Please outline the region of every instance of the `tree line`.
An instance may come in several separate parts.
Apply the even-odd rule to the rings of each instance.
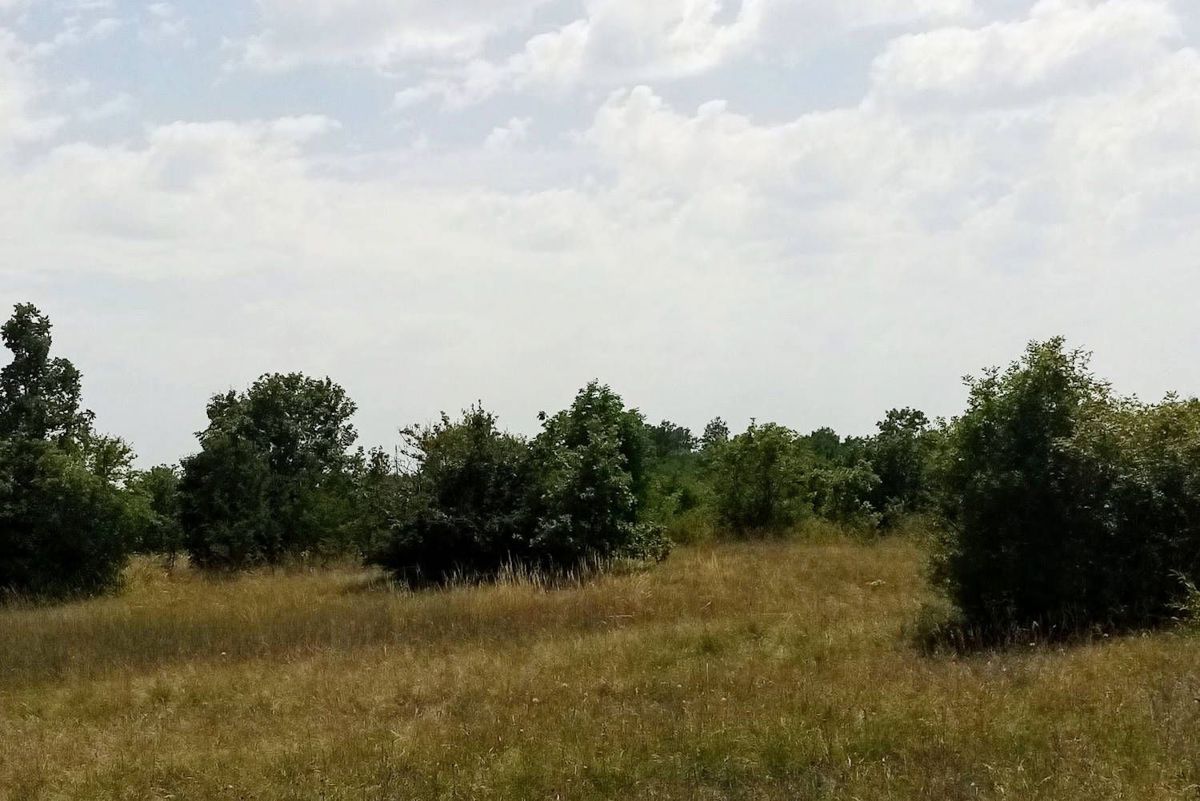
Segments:
[[[1038,624],[1062,629],[1155,625],[1171,618],[1200,572],[1200,402],[1170,396],[1155,405],[1120,396],[1091,373],[1087,355],[1057,339],[1031,345],[1014,364],[968,380],[969,407],[951,420],[931,420],[918,409],[891,409],[869,437],[843,437],[827,427],[803,435],[780,424],[754,422],[738,434],[716,418],[698,435],[667,420],[653,425],[609,387],[592,381],[564,411],[539,414],[540,432],[528,438],[506,432],[482,405],[400,430],[403,446],[396,454],[357,447],[353,402],[336,382],[294,374],[266,374],[246,389],[211,397],[196,453],[176,464],[135,471],[133,449],[122,439],[96,433],[94,416],[82,408],[80,371],[52,351],[51,322],[32,305],[22,304],[0,331],[13,360],[0,371],[0,590],[11,596],[53,598],[102,593],[116,586],[129,553],[186,554],[195,567],[216,571],[353,555],[412,585],[489,579],[515,568],[554,573],[601,569],[624,560],[650,562],[666,558],[673,544],[704,538],[778,536],[817,518],[869,536],[882,536],[919,515],[938,533],[931,575],[967,624],[993,630]]]

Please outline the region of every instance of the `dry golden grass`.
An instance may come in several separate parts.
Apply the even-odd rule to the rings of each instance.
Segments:
[[[696,547],[680,550],[659,568],[551,590],[524,583],[420,593],[397,592],[357,570],[278,573],[215,581],[138,562],[121,596],[62,607],[0,610],[0,799],[592,799],[1200,799],[1200,640],[1171,632],[1067,648],[1032,648],[960,659],[920,655],[905,635],[926,599],[919,546],[904,538],[873,544],[831,539]]]

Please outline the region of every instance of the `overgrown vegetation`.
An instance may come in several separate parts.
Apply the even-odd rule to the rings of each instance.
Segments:
[[[941,465],[943,507],[949,527],[935,571],[969,624],[998,632],[1033,625],[1066,632],[1089,626],[1118,627],[1153,624],[1169,618],[1184,589],[1175,576],[1195,577],[1200,566],[1200,403],[1170,398],[1157,405],[1119,397],[1090,371],[1086,353],[1066,349],[1062,339],[1030,345],[1023,358],[1003,372],[992,370],[970,381],[968,411],[949,426]]]
[[[1087,356],[1057,340],[1031,344],[1019,362],[969,381],[969,407],[957,419],[932,421],[916,408],[891,409],[869,437],[844,437],[825,427],[804,435],[777,423],[753,421],[739,434],[717,417],[699,435],[667,419],[652,425],[608,386],[593,381],[561,412],[541,415],[541,430],[530,439],[509,433],[482,406],[403,430],[404,459],[357,447],[353,401],[334,381],[295,374],[266,374],[244,391],[213,396],[197,453],[174,465],[136,471],[132,448],[121,439],[96,433],[93,415],[81,406],[81,373],[66,359],[51,356],[50,321],[31,305],[21,305],[2,330],[13,358],[0,374],[0,589],[8,595],[57,597],[111,590],[129,552],[174,555],[186,551],[194,568],[231,570],[314,560],[363,559],[411,585],[494,579],[512,570],[567,575],[628,560],[651,562],[664,558],[672,545],[720,537],[770,538],[824,525],[874,536],[901,530],[915,517],[937,522],[940,544],[933,561],[933,581],[953,605],[955,625],[977,633],[1056,632],[1154,626],[1177,618],[1200,574],[1200,401],[1170,396],[1156,405],[1120,396],[1090,372]]]

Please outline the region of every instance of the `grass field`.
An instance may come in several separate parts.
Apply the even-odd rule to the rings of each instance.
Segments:
[[[1065,648],[1038,646],[961,658],[922,655],[908,637],[926,595],[920,546],[905,538],[871,544],[832,539],[687,547],[656,569],[551,590],[524,582],[418,593],[399,592],[356,569],[269,573],[220,581],[137,562],[120,596],[60,607],[0,610],[0,799],[678,799],[1200,799],[1200,640],[1172,631]]]

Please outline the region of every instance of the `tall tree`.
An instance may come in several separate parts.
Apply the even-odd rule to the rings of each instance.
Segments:
[[[51,358],[52,328],[49,318],[30,303],[16,305],[13,315],[0,329],[4,344],[13,354],[11,362],[0,370],[0,437],[20,437],[39,440],[54,440],[61,443],[80,442],[90,430],[94,415],[89,411],[81,409],[81,374],[69,360],[59,357]]]
[[[127,498],[117,485],[133,454],[123,442],[93,434],[91,413],[80,409],[81,375],[68,359],[51,358],[51,323],[35,306],[21,303],[0,330],[5,345],[12,353],[12,361],[0,370],[0,592],[32,596],[59,596],[100,592],[116,584],[128,550],[125,534]]]

